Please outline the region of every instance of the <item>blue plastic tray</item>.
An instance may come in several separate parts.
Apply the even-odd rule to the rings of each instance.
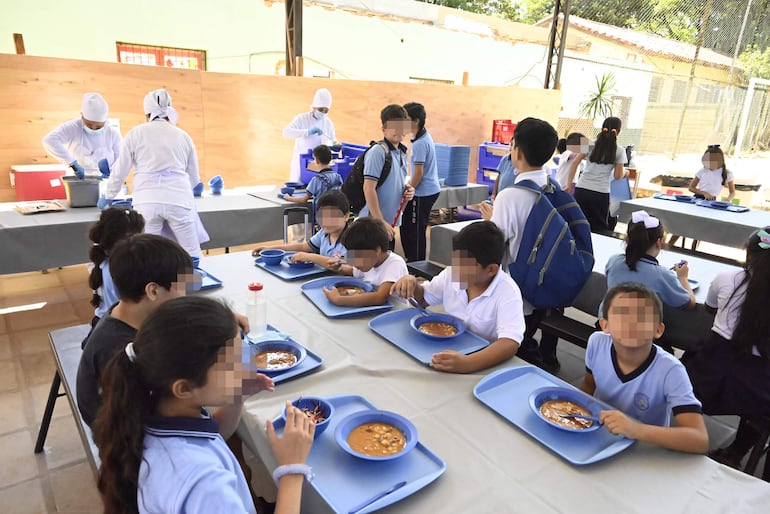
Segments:
[[[261,256],[255,260],[255,266],[259,267],[284,280],[289,281],[297,280],[310,277],[324,274],[329,272],[324,268],[314,264],[313,268],[301,269],[292,268],[288,263],[288,258],[296,252],[287,252],[286,257],[277,265],[268,265],[263,262]]]
[[[653,195],[654,198],[672,201],[676,201],[686,203],[695,203],[696,200],[694,196],[684,195],[678,195],[662,193],[658,193]]]
[[[193,273],[197,273],[201,275],[201,282],[199,288],[196,283],[193,286],[193,290],[196,291],[206,290],[221,287],[223,284],[221,280],[210,274],[204,270],[200,268],[195,268]]]
[[[352,307],[338,306],[331,303],[326,297],[323,291],[323,287],[346,279],[355,280],[350,277],[338,276],[315,279],[301,285],[301,289],[311,302],[329,318],[340,318],[357,316],[384,312],[392,309],[393,305],[389,299],[384,305],[364,307]]]
[[[352,412],[377,408],[363,397],[352,395],[324,397],[334,406],[334,413],[329,426],[314,442],[306,462],[313,468],[315,477],[310,484],[326,502],[334,512],[346,514],[366,500],[402,481],[406,481],[405,485],[372,503],[368,507],[356,512],[362,514],[376,511],[411,495],[437,479],[446,469],[446,463],[419,442],[415,448],[402,457],[393,460],[380,462],[369,461],[351,456],[338,446],[334,434],[338,422]],[[282,433],[285,423],[279,416],[273,423],[277,433]]]
[[[407,353],[425,365],[429,365],[433,354],[447,349],[456,351],[467,355],[484,348],[491,343],[467,330],[458,336],[450,339],[436,340],[421,335],[411,328],[409,320],[420,312],[415,309],[403,309],[377,316],[369,322],[369,328],[376,333],[394,345]]]
[[[712,201],[706,200],[699,200],[695,203],[699,206],[725,211],[737,213],[747,212],[751,209],[745,206],[735,205],[730,204],[730,205],[725,206],[723,202],[717,203],[712,203]]]
[[[529,365],[502,369],[492,373],[480,381],[474,388],[474,396],[491,409],[548,448],[572,464],[579,465],[591,464],[613,456],[631,446],[635,441],[611,434],[606,428],[584,433],[571,433],[549,425],[537,416],[531,409],[528,399],[531,392],[542,387],[558,386],[577,390],[577,388],[534,366]],[[610,407],[583,392],[587,402],[591,401]]]
[[[308,373],[323,365],[324,359],[316,354],[306,347],[291,337],[288,339],[304,347],[307,352],[305,359],[297,366],[282,373],[277,373],[271,376],[275,385]],[[256,364],[250,358],[250,353],[244,351],[243,356],[243,363],[247,369],[256,370]],[[267,330],[280,331],[273,326],[268,324]],[[244,343],[245,347],[249,343]]]

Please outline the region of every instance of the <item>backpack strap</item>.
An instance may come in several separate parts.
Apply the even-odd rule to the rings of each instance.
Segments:
[[[386,140],[382,140],[372,144],[377,144],[381,146],[385,152],[385,159],[381,173],[377,183],[378,188],[388,177],[390,173],[392,166],[392,155],[388,145],[385,141]]]

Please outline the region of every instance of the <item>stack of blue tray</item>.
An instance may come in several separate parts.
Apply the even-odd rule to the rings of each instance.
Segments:
[[[438,172],[439,178],[445,179],[444,184],[448,186],[465,186],[468,182],[468,173],[470,158],[470,146],[458,146],[435,143]]]

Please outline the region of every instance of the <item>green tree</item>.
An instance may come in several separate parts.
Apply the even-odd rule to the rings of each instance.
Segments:
[[[424,2],[467,11],[476,13],[515,21],[518,20],[518,6],[517,2],[509,0],[418,0]]]
[[[770,79],[770,47],[762,51],[756,45],[750,45],[739,57],[739,61],[743,65],[745,73],[750,77],[757,77],[766,79]]]

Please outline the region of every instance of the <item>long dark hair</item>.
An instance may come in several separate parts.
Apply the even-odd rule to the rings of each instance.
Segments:
[[[168,300],[145,320],[137,334],[133,347],[136,358],[133,363],[124,351],[119,352],[106,367],[101,380],[103,404],[94,423],[93,436],[98,447],[101,464],[97,485],[102,497],[105,514],[138,514],[137,494],[143,449],[144,426],[149,416],[153,415],[160,399],[171,394],[170,387],[176,380],[183,379],[197,387],[205,385],[208,371],[216,362],[218,354],[234,337],[238,324],[229,308],[217,301],[201,297],[188,297]]]
[[[722,180],[721,185],[725,186],[727,182],[728,172],[725,161],[724,154],[719,145],[709,145],[704,153],[702,157],[702,161],[708,157],[717,156],[721,163],[722,172],[721,174]]]
[[[770,318],[767,314],[767,307],[770,303],[770,248],[763,248],[759,246],[761,239],[758,231],[749,238],[747,249],[744,278],[735,288],[728,302],[730,303],[742,286],[746,285],[742,300],[736,308],[740,307],[740,315],[738,323],[733,334],[732,340],[741,352],[750,356],[755,345],[761,356],[766,359],[770,359]],[[763,229],[766,234],[770,232],[770,226]]]
[[[593,150],[589,156],[589,161],[594,163],[603,164],[614,164],[616,160],[617,146],[617,137],[621,131],[622,125],[620,118],[614,117],[609,117],[604,120],[602,127],[602,131],[597,135]]]
[[[98,308],[102,300],[96,290],[104,284],[101,265],[107,259],[115,244],[132,235],[143,232],[145,221],[141,214],[131,209],[111,207],[102,212],[98,221],[90,227],[88,236],[92,243],[89,253],[89,259],[93,262],[94,266],[89,276],[89,286],[93,292],[90,304]]]
[[[658,240],[664,237],[665,231],[661,223],[656,228],[646,228],[644,222],[629,223],[627,228],[625,257],[625,261],[628,267],[632,271],[637,271],[637,264],[640,259],[646,255],[650,247]]]

